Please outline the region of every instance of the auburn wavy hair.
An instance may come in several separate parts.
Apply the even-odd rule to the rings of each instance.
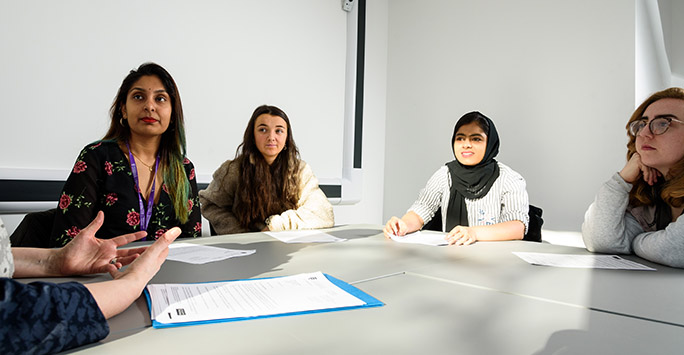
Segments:
[[[668,170],[668,175],[662,185],[657,189],[649,185],[642,179],[637,180],[633,185],[629,195],[630,204],[633,206],[654,205],[657,201],[657,191],[660,190],[660,199],[669,205],[675,207],[681,207],[684,202],[684,157]],[[629,160],[636,151],[636,136],[629,134],[629,126],[632,122],[642,119],[645,111],[652,103],[662,99],[670,98],[682,100],[682,106],[684,106],[684,89],[677,87],[672,87],[653,94],[640,105],[634,112],[627,123],[626,128],[629,136],[627,159]]]
[[[187,223],[190,211],[188,201],[190,193],[190,184],[183,165],[186,154],[186,144],[183,113],[181,100],[176,83],[169,73],[160,65],[153,63],[144,63],[136,69],[130,71],[121,84],[110,110],[110,127],[102,140],[112,140],[120,143],[129,140],[131,135],[127,120],[122,120],[123,116],[122,109],[126,103],[128,93],[131,88],[142,76],[156,76],[162,83],[171,100],[172,110],[169,127],[162,135],[159,149],[160,157],[160,167],[164,181],[168,189],[177,219],[182,223]]]
[[[239,164],[239,176],[237,192],[237,199],[234,210],[237,218],[241,226],[253,230],[256,223],[264,222],[269,216],[282,213],[287,210],[296,208],[300,193],[299,188],[299,178],[300,158],[299,151],[295,143],[289,118],[284,111],[275,106],[263,105],[256,108],[252,115],[244,133],[243,142],[237,147],[235,160],[230,164]],[[255,126],[257,118],[264,114],[273,115],[281,118],[286,122],[287,130],[286,144],[270,166],[256,146],[255,135]]]

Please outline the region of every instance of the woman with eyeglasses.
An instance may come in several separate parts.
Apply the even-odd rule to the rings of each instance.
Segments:
[[[684,267],[684,218],[680,218],[684,209],[684,89],[673,87],[653,94],[635,110],[626,127],[629,135],[627,162],[621,171],[615,174],[600,189],[595,200],[586,212],[582,230],[583,238],[588,250],[595,252],[628,254],[633,253],[647,260],[674,267]]]

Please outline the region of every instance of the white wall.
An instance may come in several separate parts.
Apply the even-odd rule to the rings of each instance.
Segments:
[[[284,2],[279,0],[227,1],[148,1],[140,4],[130,1],[109,2],[28,0],[0,3],[0,41],[3,51],[0,61],[0,120],[4,134],[0,142],[0,151],[6,152],[0,162],[0,172],[16,169],[31,175],[12,178],[65,179],[79,150],[105,133],[108,123],[108,108],[122,79],[128,71],[145,61],[156,61],[167,68],[178,82],[186,117],[189,155],[195,164],[200,182],[209,182],[211,174],[221,162],[234,156],[250,114],[256,105],[266,103],[278,105],[289,114],[302,156],[321,180],[341,178],[347,12],[342,11],[340,0],[299,0]],[[367,36],[363,150],[363,173],[362,201],[354,206],[334,206],[337,224],[382,222],[383,169],[387,47],[387,0],[367,3]],[[3,215],[10,233],[22,219],[22,215]]]
[[[684,77],[676,75],[673,75],[671,85],[673,86],[680,87],[684,87]]]
[[[671,0],[672,6],[672,11],[670,12],[671,24],[671,28],[670,28],[672,35],[670,39],[673,42],[671,46],[672,51],[670,53],[670,63],[672,71],[678,74],[680,81],[684,76],[684,21],[682,21],[682,15],[684,15],[684,2],[680,0]],[[684,86],[680,83],[680,87]]]
[[[636,0],[635,31],[635,103],[634,107],[637,107],[654,92],[670,87],[672,82],[672,76],[666,48],[666,41],[657,0]],[[670,25],[667,21],[665,25]]]
[[[616,0],[594,1],[486,0],[474,1],[425,0],[394,0],[389,2],[388,83],[385,156],[384,219],[404,213],[432,173],[453,157],[450,146],[453,125],[464,112],[479,110],[494,119],[502,141],[499,159],[526,177],[531,202],[544,208],[545,229],[579,231],[584,214],[600,184],[621,168],[625,160],[626,142],[625,124],[633,109],[634,93],[634,26],[635,7],[632,1]]]
[[[670,69],[672,73],[671,86],[684,87],[684,22],[680,21],[684,13],[684,2],[680,0],[657,0],[662,27],[664,43],[668,58]]]
[[[294,135],[304,160],[311,164],[317,175],[324,178],[340,178],[342,167],[342,136],[344,105],[347,16],[339,0],[259,0],[251,1],[229,0],[150,0],[144,1],[29,0],[0,2],[0,38],[3,54],[0,58],[0,113],[4,129],[11,133],[0,139],[0,152],[14,152],[3,156],[0,169],[63,169],[65,179],[81,147],[104,136],[109,123],[108,110],[122,80],[129,70],[147,61],[158,62],[171,73],[178,84],[184,107],[189,158],[194,162],[199,182],[209,182],[211,173],[225,160],[233,157],[254,107],[266,103],[279,106],[290,116]]]

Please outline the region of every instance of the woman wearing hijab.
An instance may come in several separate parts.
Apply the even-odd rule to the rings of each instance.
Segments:
[[[468,245],[478,241],[522,240],[528,227],[528,198],[525,181],[520,174],[494,159],[498,153],[500,144],[498,134],[493,122],[488,118],[479,112],[470,112],[461,117],[455,126],[452,138],[452,147],[456,159],[448,163],[433,174],[417,199],[402,218],[392,217],[386,224],[383,231],[388,238],[393,235],[400,236],[420,230],[435,217],[435,213],[441,208],[442,225],[441,230],[448,233],[446,239],[450,245]]]

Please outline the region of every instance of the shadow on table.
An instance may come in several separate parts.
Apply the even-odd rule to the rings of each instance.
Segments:
[[[684,347],[684,309],[681,305],[680,296],[684,290],[682,285],[683,275],[680,270],[652,263],[632,255],[622,255],[623,258],[655,268],[655,271],[613,270],[593,269],[587,295],[589,301],[586,307],[587,315],[582,329],[564,329],[556,331],[549,336],[543,348],[533,355],[570,354],[669,354],[680,353]]]
[[[632,352],[622,344],[614,339],[610,339],[604,335],[600,337],[597,334],[582,330],[574,329],[566,329],[554,333],[549,338],[543,349],[532,355],[551,355],[556,354],[573,355],[596,354],[600,353],[607,354],[623,353],[628,354]]]
[[[289,244],[263,241],[245,244],[229,243],[212,244],[212,246],[229,249],[248,250],[256,250],[255,254],[202,264],[190,264],[182,262],[167,260],[163,266],[163,272],[158,273],[149,283],[189,283],[219,281],[242,279],[250,278],[271,271],[278,270],[281,265],[286,264],[297,251],[309,247],[310,244]]]
[[[544,348],[532,355],[553,355],[558,354],[569,355],[602,354],[668,354],[681,353],[683,343],[681,335],[681,330],[670,328],[665,331],[655,331],[647,321],[642,321],[631,326],[623,327],[616,327],[614,322],[597,322],[593,319],[589,330],[568,329],[555,332],[548,339]]]
[[[306,248],[314,248],[327,245],[330,243],[285,243],[274,241],[261,241],[250,243],[226,243],[214,244],[214,246],[228,249],[251,250],[256,250],[256,253],[246,256],[228,259],[216,262],[198,265],[172,261],[166,261],[161,272],[154,277],[150,283],[180,283],[221,281],[252,278],[267,273],[280,270],[282,265],[287,264],[292,258],[294,254]],[[350,229],[327,232],[337,237],[351,240],[370,237],[379,233],[379,229]]]
[[[356,229],[348,229],[325,232],[336,237],[341,238],[352,240],[355,239],[360,239],[369,237],[377,235],[382,233],[382,229],[368,228],[360,228]]]

